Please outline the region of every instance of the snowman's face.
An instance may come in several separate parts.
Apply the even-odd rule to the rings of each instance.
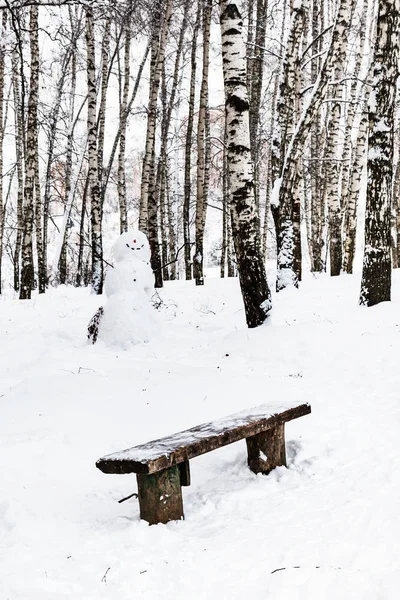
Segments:
[[[114,259],[117,261],[128,259],[136,258],[142,261],[148,262],[150,259],[150,248],[146,235],[137,230],[135,231],[123,233],[116,241],[113,247],[113,251]]]
[[[140,240],[140,239],[135,238],[125,242],[125,244],[128,249],[134,252],[140,252],[144,250],[146,246],[144,240]]]

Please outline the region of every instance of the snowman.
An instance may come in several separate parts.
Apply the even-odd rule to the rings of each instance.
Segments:
[[[148,341],[156,328],[155,312],[150,301],[154,291],[154,277],[150,264],[150,248],[148,240],[145,234],[137,229],[121,234],[112,247],[112,253],[114,260],[114,267],[109,267],[105,278],[104,287],[108,300],[107,304],[97,312],[89,325],[88,336],[94,343],[97,337],[110,345],[120,345],[124,346]]]
[[[112,247],[112,253],[114,260],[114,268],[110,268],[107,273],[104,284],[106,295],[109,298],[116,293],[125,292],[131,292],[140,297],[144,294],[151,297],[154,292],[154,276],[150,264],[150,259],[151,253],[149,243],[145,234],[138,230],[135,230],[121,234]]]

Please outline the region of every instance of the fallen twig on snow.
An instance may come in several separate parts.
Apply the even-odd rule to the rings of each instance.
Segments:
[[[118,503],[121,503],[133,497],[134,497],[138,498],[138,494],[136,493],[132,493],[132,494],[128,496],[123,498],[120,500],[118,500]]]

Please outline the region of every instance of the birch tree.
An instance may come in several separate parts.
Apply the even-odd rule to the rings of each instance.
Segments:
[[[325,183],[323,175],[323,163],[320,159],[323,155],[325,130],[326,130],[325,116],[319,109],[311,126],[310,141],[310,163],[308,169],[308,173],[310,185],[310,204],[306,194],[306,216],[308,227],[308,243],[311,267],[311,272],[321,272],[325,270],[324,248],[325,244]],[[323,52],[324,8],[320,0],[312,0],[311,31],[312,42],[308,49],[311,54],[311,85],[315,86],[323,58]]]
[[[158,196],[156,188],[155,147],[155,142],[157,119],[157,107],[160,84],[172,11],[172,0],[167,0],[164,8],[160,3],[156,5],[154,16],[151,51],[150,68],[149,100],[147,114],[147,126],[145,148],[142,171],[139,223],[139,229],[148,233],[151,252],[151,265],[155,275],[155,287],[162,287],[163,283],[159,241],[159,213]]]
[[[88,96],[87,127],[88,163],[88,182],[91,206],[91,239],[92,261],[92,288],[94,293],[98,294],[102,293],[103,280],[102,231],[101,199],[98,172],[97,120],[96,110],[97,106],[96,74],[95,59],[94,18],[93,9],[89,7],[86,10],[86,39],[87,61],[87,92]]]
[[[189,91],[189,106],[187,122],[185,145],[184,187],[183,222],[184,249],[185,271],[186,280],[190,280],[192,276],[191,251],[190,220],[191,182],[192,151],[194,122],[196,83],[196,66],[197,44],[197,39],[200,27],[201,11],[201,5],[198,1],[195,24],[194,23],[191,46],[191,55],[190,66],[191,64]]]
[[[149,189],[155,185],[152,180],[155,176],[155,143],[157,111],[157,106],[161,77],[166,45],[172,10],[172,0],[167,0],[165,7],[161,1],[157,0],[153,9],[152,36],[151,48],[150,69],[149,99],[147,109],[147,123],[145,149],[142,171],[139,225],[139,229],[144,232],[148,230]]]
[[[33,243],[34,208],[35,176],[37,165],[38,109],[39,83],[39,51],[38,28],[38,6],[33,5],[30,9],[29,34],[30,42],[30,82],[27,115],[26,146],[25,180],[24,191],[24,227],[22,239],[22,260],[20,294],[20,299],[30,299],[34,284]]]
[[[169,179],[169,171],[168,148],[172,115],[175,108],[178,94],[178,90],[184,40],[186,29],[190,0],[185,0],[183,7],[183,13],[180,25],[169,97],[168,96],[165,63],[162,72],[162,104],[161,141],[159,168],[160,192],[160,222],[162,250],[163,274],[164,279],[176,279],[176,263],[172,260],[176,253],[175,240],[175,233],[173,225],[173,220]],[[171,274],[169,270],[167,263],[171,263]]]
[[[358,200],[361,192],[361,185],[364,171],[368,132],[368,113],[367,106],[363,107],[352,159],[351,170],[349,175],[348,190],[346,190],[346,198],[347,198],[344,224],[345,238],[344,246],[343,267],[346,273],[350,274],[353,273],[353,266],[355,254]]]
[[[118,161],[118,182],[117,186],[120,212],[120,233],[126,232],[128,228],[127,215],[126,190],[125,156],[126,148],[126,135],[128,112],[127,114],[129,89],[130,71],[131,26],[130,25],[131,16],[130,13],[124,27],[125,33],[123,73],[123,79],[122,96],[120,104],[120,135]]]
[[[392,269],[399,268],[400,256],[400,155],[398,155],[393,180],[392,205]],[[399,141],[399,129],[397,129],[397,148],[399,149],[400,146]]]
[[[208,92],[209,57],[210,41],[210,32],[212,5],[211,0],[202,0],[203,14],[203,66],[198,119],[197,146],[198,157],[197,162],[197,189],[195,255],[193,260],[194,276],[196,285],[204,285],[204,250],[203,246],[205,225],[207,209],[210,160],[209,153],[206,148],[209,147],[209,125]]]
[[[254,192],[253,168],[251,156],[249,117],[249,105],[246,81],[246,52],[243,28],[243,21],[236,2],[220,0],[220,15],[225,96],[228,178],[230,191],[230,207],[232,223],[232,229],[241,289],[244,303],[247,325],[251,327],[257,327],[265,321],[271,308],[271,296],[266,277],[265,268],[261,253],[259,221]]]
[[[250,137],[252,149],[252,155],[254,170],[255,195],[257,207],[259,207],[259,185],[260,163],[260,150],[261,142],[259,134],[260,116],[263,82],[265,45],[266,41],[267,19],[268,0],[257,0],[255,10],[254,36],[252,33],[251,21],[253,17],[253,0],[249,4],[249,31],[247,63],[248,81],[248,89],[250,108],[249,120],[250,122]]]
[[[360,304],[371,306],[391,299],[391,212],[393,165],[394,127],[394,114],[397,80],[399,72],[399,48],[400,0],[379,0],[378,11],[377,31],[372,64],[372,90],[370,94],[368,106],[369,124],[367,169],[367,189],[364,256],[360,298]]]
[[[19,292],[20,286],[20,261],[23,227],[23,209],[24,187],[24,167],[25,145],[24,141],[25,137],[25,133],[22,108],[22,96],[18,74],[18,62],[19,58],[15,48],[12,54],[12,82],[14,106],[15,149],[16,161],[17,183],[17,217],[15,247],[13,260],[14,266],[14,290]]]
[[[278,259],[277,289],[282,289],[290,285],[297,285],[295,243],[293,221],[290,212],[294,196],[297,192],[299,180],[299,157],[309,134],[311,126],[314,122],[325,96],[326,91],[334,71],[334,67],[337,57],[341,50],[342,38],[350,24],[354,0],[340,0],[338,6],[332,33],[332,39],[319,74],[290,141],[284,158],[281,176],[275,186],[273,194],[280,215],[282,215],[279,234],[280,238],[279,242],[280,255]]]
[[[0,295],[2,292],[2,266],[3,246],[4,224],[3,188],[3,153],[4,131],[4,99],[5,77],[5,49],[2,41],[0,41]],[[0,32],[0,36],[3,36],[6,30],[7,22],[7,13],[5,10],[2,16],[2,23]]]
[[[297,75],[300,68],[300,58],[299,54],[309,5],[308,0],[302,0],[293,6],[291,18],[291,23],[281,75],[277,105],[277,121],[272,146],[271,166],[275,184],[278,187],[290,141],[292,139],[298,113],[297,108],[298,100]],[[276,202],[276,196],[271,204],[276,230],[278,270],[277,281],[277,291],[291,284],[297,286],[300,278],[301,264],[300,233],[300,166],[297,159],[294,163],[294,174],[292,180],[291,194],[286,197],[286,202]],[[291,268],[287,268],[288,259],[291,263]]]
[[[329,226],[330,274],[337,277],[340,273],[342,266],[342,212],[340,178],[341,168],[341,154],[342,150],[340,141],[341,135],[340,127],[343,113],[344,102],[343,104],[345,86],[344,77],[346,55],[348,44],[348,37],[349,27],[346,27],[343,31],[337,50],[333,71],[333,83],[331,87],[332,91],[330,95],[331,105],[330,117],[328,128],[325,156],[326,166],[325,170],[326,184],[325,188],[327,201]]]

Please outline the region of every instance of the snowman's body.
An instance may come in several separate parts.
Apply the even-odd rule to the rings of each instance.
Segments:
[[[130,258],[115,263],[113,268],[109,268],[106,274],[104,285],[105,291],[108,298],[117,293],[124,292],[131,292],[133,296],[140,298],[143,293],[147,300],[154,292],[154,276],[150,266],[140,260],[129,257]]]
[[[138,343],[148,341],[156,328],[155,312],[150,302],[150,298],[154,292],[154,276],[150,264],[150,247],[146,236],[141,232],[136,230],[131,232],[123,233],[116,241],[113,247],[114,266],[109,268],[106,274],[104,286],[108,301],[104,308],[104,312],[99,325],[98,337],[109,344],[117,344]]]

